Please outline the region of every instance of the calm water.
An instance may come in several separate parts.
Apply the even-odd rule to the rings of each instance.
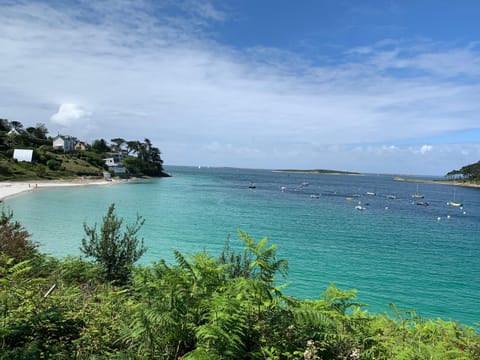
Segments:
[[[78,254],[83,232],[83,221],[88,224],[99,223],[111,203],[116,203],[118,213],[128,223],[134,222],[136,212],[147,220],[141,232],[149,249],[141,261],[145,263],[162,258],[173,261],[172,248],[188,253],[204,250],[217,256],[230,236],[232,245],[241,248],[236,236],[237,229],[242,229],[258,240],[266,236],[278,246],[279,255],[290,260],[287,293],[304,298],[317,298],[332,281],[340,288],[357,288],[360,301],[367,304],[370,312],[385,312],[391,302],[404,309],[416,309],[421,316],[457,320],[470,324],[480,321],[480,190],[440,185],[422,184],[418,188],[430,206],[420,206],[412,203],[411,194],[415,193],[418,185],[392,181],[392,176],[377,175],[357,176],[274,173],[268,170],[220,169],[169,167],[172,178],[149,180],[116,185],[42,190],[8,199],[4,203],[13,210],[16,218],[32,233],[33,240],[40,242],[42,251],[58,256]],[[463,209],[447,206],[446,202],[453,199],[454,191],[456,200],[464,203]],[[365,207],[364,211],[354,210],[359,201]],[[255,183],[256,190],[247,189],[251,182]],[[386,195],[395,195],[397,199],[388,199]],[[374,191],[376,196],[366,195]]]

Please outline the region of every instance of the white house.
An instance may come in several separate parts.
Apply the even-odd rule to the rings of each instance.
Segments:
[[[62,150],[66,153],[68,153],[73,152],[76,141],[76,139],[70,136],[67,136],[59,135],[53,139],[53,148],[58,150]]]
[[[14,149],[13,158],[14,159],[18,160],[16,161],[32,162],[33,154],[33,150],[29,149]]]
[[[109,170],[113,172],[117,175],[121,175],[126,174],[126,169],[122,163],[123,159],[123,154],[119,153],[113,153],[112,152],[111,157],[103,159]]]

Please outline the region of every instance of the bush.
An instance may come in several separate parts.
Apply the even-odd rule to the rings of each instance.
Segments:
[[[47,164],[48,168],[52,170],[58,170],[60,168],[61,164],[61,162],[59,162],[53,159],[49,159],[51,160],[48,160],[46,164]]]
[[[127,225],[123,234],[121,234],[123,219],[117,217],[114,212],[115,206],[113,203],[109,208],[99,232],[97,233],[96,224],[92,227],[87,226],[84,222],[84,228],[87,238],[82,239],[82,244],[81,251],[90,257],[94,257],[97,262],[103,266],[105,279],[120,285],[124,285],[128,282],[132,269],[133,264],[143,255],[146,250],[143,240],[137,239],[137,234],[144,222],[144,221],[138,214],[136,221],[133,225]]]
[[[38,244],[30,240],[30,235],[19,222],[13,220],[13,212],[2,210],[0,217],[0,254],[5,257],[9,258],[13,258],[16,262],[31,258],[37,253]]]

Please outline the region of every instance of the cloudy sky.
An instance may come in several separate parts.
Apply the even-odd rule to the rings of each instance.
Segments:
[[[371,172],[440,175],[480,159],[480,3],[475,0],[442,1],[434,0],[298,0],[195,0],[19,1],[1,0],[0,5],[0,117],[20,121],[27,126],[44,123],[52,136],[58,133],[76,136],[85,140],[120,137],[130,140],[149,138],[161,151],[166,165],[199,165],[259,168],[323,168]]]

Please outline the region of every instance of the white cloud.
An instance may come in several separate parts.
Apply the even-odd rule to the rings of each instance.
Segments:
[[[423,155],[427,153],[428,152],[432,151],[433,147],[434,146],[428,145],[423,145],[420,149],[420,153]]]
[[[63,126],[68,127],[74,125],[81,126],[85,126],[85,121],[88,121],[92,114],[80,106],[75,104],[68,104],[61,104],[57,112],[51,116],[50,120],[54,123]]]
[[[129,139],[149,138],[161,148],[166,163],[201,164],[259,167],[322,167],[323,163],[334,165],[336,160],[345,169],[362,164],[374,170],[376,165],[360,158],[369,154],[402,154],[393,164],[403,168],[412,167],[424,142],[436,136],[478,128],[480,86],[478,81],[465,81],[439,74],[443,68],[447,72],[455,63],[462,75],[476,79],[480,53],[472,46],[449,50],[437,49],[432,45],[416,47],[390,40],[340,53],[341,61],[316,64],[283,50],[258,47],[242,50],[216,43],[204,29],[206,20],[225,21],[228,16],[208,2],[195,2],[198,6],[185,17],[171,17],[162,11],[163,2],[135,2],[115,0],[98,3],[82,2],[74,8],[29,2],[0,6],[0,97],[3,101],[3,117],[36,122],[52,121],[47,125],[68,127],[70,133],[87,139],[121,137]],[[415,146],[416,154],[396,144],[412,143],[412,139],[423,139]],[[442,148],[436,144],[433,149],[423,148],[425,159]],[[458,158],[472,160],[479,153],[471,150],[466,158],[456,148]],[[351,158],[350,144],[359,144],[358,158]],[[400,76],[395,75],[392,70],[406,71]],[[371,147],[367,144],[392,144]],[[63,99],[76,99],[72,104]]]

